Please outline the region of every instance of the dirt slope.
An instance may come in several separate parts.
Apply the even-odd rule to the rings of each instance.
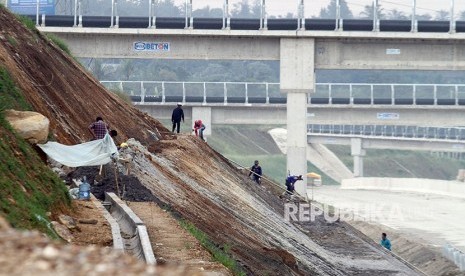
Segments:
[[[0,65],[8,70],[35,110],[50,118],[52,132],[58,142],[72,144],[90,139],[90,135],[87,131],[87,126],[97,115],[101,115],[120,133],[118,141],[132,137],[149,147],[150,152],[141,146],[137,149],[133,172],[160,201],[173,207],[175,211],[205,232],[216,244],[230,246],[233,255],[249,274],[268,275],[413,275],[412,271],[365,241],[345,230],[344,225],[332,227],[321,220],[314,225],[305,225],[310,229],[304,230],[312,235],[306,235],[296,226],[283,220],[283,202],[276,196],[264,188],[252,185],[249,180],[204,143],[190,136],[170,140],[156,133],[166,130],[158,122],[125,103],[108,92],[73,60],[64,55],[58,48],[48,46],[45,38],[24,28],[8,13],[0,8]],[[315,238],[326,233],[332,238],[327,242]]]
[[[208,234],[218,244],[226,244],[231,246],[231,251],[249,273],[263,275],[409,275],[416,274],[374,244],[368,242],[357,233],[352,231],[343,223],[326,223],[321,216],[316,221],[297,225],[287,222],[283,219],[284,203],[269,186],[259,186],[253,183],[235,167],[225,162],[224,158],[198,139],[191,136],[182,136],[175,140],[159,140],[151,149],[155,156],[135,143],[129,142],[135,153],[132,171],[152,193],[182,216],[195,223],[197,227]]]
[[[17,85],[24,93],[27,100],[32,105],[34,110],[44,115],[50,119],[50,129],[57,141],[67,144],[73,144],[91,139],[91,135],[86,127],[100,115],[120,134],[117,140],[122,141],[129,137],[133,137],[146,144],[154,140],[147,130],[157,133],[156,129],[165,129],[157,121],[137,110],[109,92],[74,60],[56,46],[51,47],[48,39],[38,33],[26,28],[4,9],[0,9],[0,66],[5,67],[13,78]]]

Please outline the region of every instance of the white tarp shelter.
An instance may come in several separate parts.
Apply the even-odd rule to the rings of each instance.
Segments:
[[[52,159],[60,163],[69,167],[96,166],[106,164],[110,162],[112,157],[117,157],[118,153],[117,147],[109,134],[105,134],[105,138],[71,146],[61,144],[56,142],[48,142],[45,144],[38,144],[39,147]]]

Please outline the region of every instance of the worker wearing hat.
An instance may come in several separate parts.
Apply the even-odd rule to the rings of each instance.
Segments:
[[[180,133],[180,126],[181,118],[184,123],[184,113],[182,107],[182,103],[177,103],[177,107],[173,110],[171,120],[173,125],[172,128],[172,132],[174,132],[176,128],[176,133]]]
[[[262,173],[262,169],[260,165],[258,160],[256,160],[255,159],[254,164],[251,168],[249,174],[249,178],[253,173],[253,180],[258,184],[260,184],[261,180]]]

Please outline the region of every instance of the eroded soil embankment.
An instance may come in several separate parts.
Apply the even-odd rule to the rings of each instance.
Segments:
[[[175,140],[162,140],[150,147],[155,155],[134,144],[130,146],[135,149],[134,167],[132,171],[146,187],[150,189],[155,196],[209,235],[215,243],[231,245],[231,251],[247,271],[255,274],[288,275],[296,274],[313,275],[326,275],[369,274],[388,275],[398,274],[407,275],[416,275],[411,270],[384,252],[374,244],[368,243],[346,228],[344,223],[329,224],[320,219],[315,222],[296,226],[283,220],[284,202],[268,187],[256,185],[221,156],[195,137],[183,136]],[[308,235],[304,234],[299,228],[303,229]]]
[[[59,143],[72,144],[90,140],[92,136],[86,127],[98,116],[102,116],[119,134],[116,141],[123,141],[130,137],[135,138],[147,146],[160,137],[158,130],[165,131],[167,130],[157,121],[133,107],[105,89],[99,82],[79,65],[76,61],[50,42],[45,36],[36,31],[29,30],[4,8],[0,8],[0,66],[5,68],[34,110],[46,116],[50,121],[50,132]]]

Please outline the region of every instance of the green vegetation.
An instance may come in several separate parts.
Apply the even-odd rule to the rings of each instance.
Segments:
[[[44,164],[31,146],[23,139],[15,134],[14,131],[4,117],[3,110],[10,108],[21,110],[31,110],[30,105],[26,102],[21,93],[15,86],[7,71],[0,67],[0,161],[0,205],[0,215],[4,216],[15,228],[37,229],[54,237],[56,236],[49,227],[46,213],[50,211],[68,208],[70,203],[66,188],[61,180]]]
[[[214,125],[213,135],[208,138],[208,144],[223,155],[228,158],[246,167],[252,167],[254,160],[259,160],[265,176],[284,186],[284,181],[288,174],[286,170],[286,157],[279,149],[271,137],[267,133],[267,131],[279,126],[275,126],[269,125],[265,126],[261,125],[239,126],[226,126]],[[329,185],[338,183],[327,176],[309,162],[307,164],[308,172],[314,172],[322,175],[322,182]]]
[[[68,54],[70,56],[72,56],[70,51],[66,43],[55,35],[50,33],[45,35],[62,50]]]
[[[31,107],[24,98],[21,92],[16,87],[7,70],[0,66],[0,112],[6,109],[29,110],[31,110]]]
[[[13,46],[17,46],[18,44],[15,38],[10,36],[9,35],[7,39],[9,43]]]
[[[246,167],[252,166],[254,160],[259,160],[265,175],[270,178],[281,184],[284,184],[284,179],[287,175],[286,166],[286,157],[276,149],[273,148],[274,141],[268,137],[266,132],[277,126],[230,126],[214,125],[213,135],[208,138],[208,144],[216,150],[228,158]],[[374,177],[395,177],[440,179],[451,180],[455,178],[459,169],[465,168],[465,161],[454,159],[440,157],[429,152],[392,150],[368,150],[364,159],[364,172],[365,176]],[[349,146],[327,145],[349,169],[353,169],[353,158],[351,155]],[[322,175],[322,182],[327,185],[338,184],[310,163],[308,163],[308,172],[312,171]]]
[[[365,176],[377,177],[424,178],[435,179],[454,180],[459,169],[465,168],[465,161],[461,160],[440,157],[429,152],[423,151],[382,150],[367,150],[364,160],[364,172]],[[353,163],[353,159],[350,154],[350,146],[342,146],[330,145],[326,146],[337,155],[345,165],[352,169]]]
[[[130,96],[123,91],[122,91],[118,89],[111,89],[110,91],[117,95],[119,98],[128,103],[131,105],[132,105],[132,102]]]
[[[34,32],[38,32],[37,28],[36,27],[36,23],[28,17],[23,15],[16,15],[17,19],[21,22],[30,30]]]
[[[245,276],[246,274],[237,263],[230,255],[231,246],[227,244],[223,245],[223,249],[214,244],[209,238],[206,233],[203,232],[196,227],[191,223],[185,220],[180,220],[179,222],[182,227],[188,231],[199,241],[201,245],[209,251],[212,255],[214,260],[222,264],[226,267],[235,275]]]

